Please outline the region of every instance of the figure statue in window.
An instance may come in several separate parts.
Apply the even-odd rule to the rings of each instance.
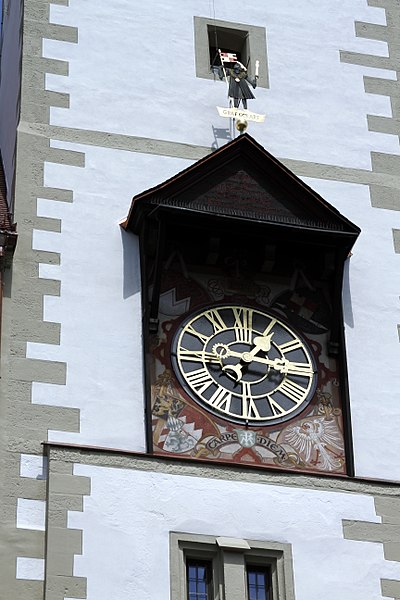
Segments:
[[[238,61],[234,63],[233,68],[228,68],[224,70],[223,66],[218,67],[218,75],[222,80],[225,76],[229,78],[229,84],[228,95],[233,101],[234,108],[238,108],[241,102],[244,109],[247,109],[247,99],[254,99],[255,97],[250,88],[250,84],[255,89],[257,85],[258,77],[258,60],[256,64],[256,73],[254,79],[249,79],[247,68],[240,62]]]

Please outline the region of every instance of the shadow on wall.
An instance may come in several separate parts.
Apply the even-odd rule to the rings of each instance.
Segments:
[[[220,147],[226,144],[227,142],[232,140],[232,136],[231,132],[229,128],[219,128],[212,126],[213,136],[213,142],[211,146],[212,150],[216,150]]]
[[[139,256],[139,244],[138,237],[120,227],[123,255],[123,298],[125,299],[141,291],[140,265]]]
[[[354,326],[354,320],[351,299],[350,282],[349,271],[350,263],[349,258],[345,263],[344,267],[343,280],[343,290],[342,294],[343,310],[344,321],[347,326],[351,328],[355,327]]]

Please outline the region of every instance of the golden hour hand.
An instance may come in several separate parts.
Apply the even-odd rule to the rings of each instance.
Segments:
[[[255,346],[250,352],[245,352],[241,354],[241,359],[245,362],[249,363],[253,361],[256,355],[259,351],[268,352],[271,347],[271,339],[274,334],[272,332],[270,335],[262,336],[258,336],[254,338],[253,342]]]

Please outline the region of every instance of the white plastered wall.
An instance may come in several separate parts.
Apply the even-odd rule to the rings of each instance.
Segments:
[[[61,345],[28,343],[27,357],[67,362],[67,385],[33,383],[32,401],[36,403],[80,408],[80,433],[49,432],[49,440],[122,448],[139,451],[145,449],[144,430],[143,369],[141,321],[140,275],[137,237],[120,229],[119,222],[126,217],[132,196],[185,168],[190,163],[183,160],[65,144],[61,147],[73,148],[86,153],[86,168],[72,167],[49,163],[45,167],[45,184],[50,187],[63,186],[74,191],[74,203],[64,203],[43,199],[38,199],[38,215],[61,219],[61,233],[34,231],[33,248],[61,253],[60,266],[40,265],[40,277],[61,280],[61,297],[47,296],[44,303],[44,320],[61,323]]]
[[[248,102],[250,109],[268,115],[263,125],[251,124],[248,131],[276,156],[360,168],[370,168],[370,150],[399,153],[398,137],[368,131],[366,114],[390,116],[392,111],[387,97],[365,94],[362,76],[367,74],[395,80],[396,73],[340,63],[340,50],[387,56],[386,42],[355,38],[354,20],[385,24],[384,9],[367,6],[366,0],[353,0],[338,4],[337,0],[310,0],[301,3],[291,0],[275,0],[248,3],[245,11],[241,0],[215,1],[215,15],[208,0],[175,0],[167,3],[157,0],[142,4],[140,10],[129,0],[117,0],[99,5],[98,0],[70,0],[70,7],[51,6],[51,21],[79,27],[79,44],[75,45],[46,40],[44,44],[44,56],[70,61],[69,78],[48,74],[46,84],[48,89],[71,94],[70,109],[52,108],[51,124],[210,146],[214,141],[212,128],[228,128],[228,120],[218,116],[216,106],[226,105],[226,87],[223,82],[195,78],[193,17],[197,16],[251,24],[266,28],[270,89],[256,89],[256,100]]]
[[[240,482],[80,465],[75,465],[74,474],[91,477],[91,496],[84,499],[84,513],[69,513],[68,527],[83,529],[83,555],[75,557],[74,575],[87,577],[87,600],[107,600],[112,597],[124,600],[133,598],[165,600],[169,599],[169,532],[173,531],[279,542],[292,544],[296,600],[353,600],[361,596],[370,600],[381,600],[379,577],[396,578],[400,576],[400,565],[384,561],[382,544],[343,540],[342,519],[356,519],[378,522],[372,497],[355,494],[282,487]]]
[[[400,228],[400,214],[393,211],[371,208],[368,187],[358,185],[307,179],[306,182],[351,220],[361,228],[361,233],[352,251],[352,256],[348,259],[344,277],[343,300],[348,371],[356,474],[361,477],[369,477],[400,481],[400,465],[397,457],[400,449],[400,440],[392,424],[400,422],[399,390],[400,386],[400,347],[396,324],[400,322],[400,308],[398,292],[400,288],[400,254],[394,254],[392,228]]]

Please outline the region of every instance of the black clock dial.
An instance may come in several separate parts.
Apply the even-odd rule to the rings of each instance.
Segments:
[[[227,305],[208,308],[189,316],[180,327],[173,340],[171,356],[174,371],[187,394],[206,409],[220,416],[233,421],[253,425],[268,425],[288,420],[301,412],[312,399],[317,383],[317,377],[314,359],[307,344],[292,327],[271,313],[244,306]]]

